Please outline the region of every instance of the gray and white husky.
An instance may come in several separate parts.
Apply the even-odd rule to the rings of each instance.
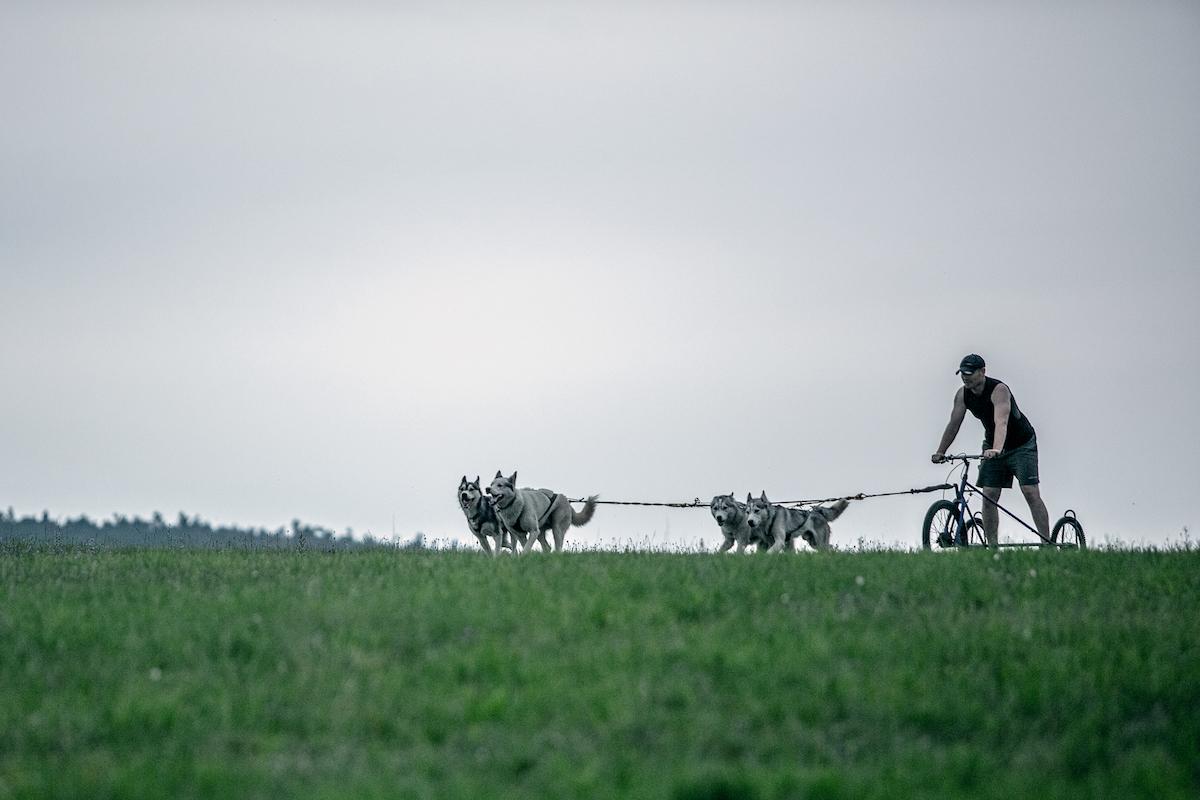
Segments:
[[[512,542],[499,522],[491,499],[483,494],[480,487],[480,477],[471,482],[463,475],[457,493],[459,504],[467,519],[469,527],[486,553],[490,555],[498,555],[505,548],[513,549]],[[489,542],[489,537],[494,540],[495,550]]]
[[[714,496],[710,504],[710,512],[719,526],[724,537],[724,541],[718,552],[724,553],[736,544],[738,553],[742,553],[749,544],[757,544],[760,549],[764,549],[771,544],[759,538],[756,532],[747,525],[746,506],[736,500],[732,492],[727,495]]]
[[[806,509],[785,507],[771,504],[764,491],[759,499],[748,495],[746,513],[746,524],[755,534],[769,544],[768,552],[777,552],[782,549],[794,550],[794,540],[797,536],[805,540],[809,545],[818,550],[823,550],[829,547],[831,531],[829,523],[837,519],[847,506],[849,501],[840,500],[828,506],[819,506]]]
[[[571,525],[580,526],[586,524],[594,516],[596,495],[588,497],[582,511],[576,513],[564,495],[547,489],[517,488],[517,471],[506,478],[499,470],[486,492],[492,497],[498,519],[503,527],[522,544],[522,553],[528,553],[536,539],[546,551],[550,549],[546,539],[547,530],[553,533],[555,551],[561,551],[566,531]]]

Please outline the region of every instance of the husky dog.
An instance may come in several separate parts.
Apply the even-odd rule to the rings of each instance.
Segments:
[[[794,550],[794,539],[797,535],[817,550],[828,549],[831,531],[829,523],[838,518],[848,505],[848,501],[840,500],[829,506],[820,506],[809,509],[800,509],[771,505],[764,491],[758,500],[748,495],[746,513],[746,525],[769,545],[768,552],[777,552],[781,549]]]
[[[517,471],[507,478],[499,470],[486,492],[492,497],[498,518],[502,526],[523,545],[521,553],[529,553],[535,540],[541,542],[544,552],[550,549],[545,535],[548,530],[553,532],[555,550],[561,552],[566,531],[570,525],[580,526],[586,524],[594,515],[596,494],[588,498],[582,511],[576,513],[565,496],[548,489],[516,488]]]
[[[736,543],[738,553],[742,553],[748,544],[757,544],[760,549],[764,549],[771,544],[759,538],[756,531],[750,528],[746,523],[746,506],[736,500],[732,492],[727,495],[714,496],[710,504],[710,512],[719,526],[724,537],[724,541],[718,552],[724,553]]]
[[[490,555],[499,555],[503,548],[513,549],[511,542],[498,520],[491,498],[484,495],[480,488],[480,477],[471,482],[463,475],[457,493],[458,502],[467,519],[469,527],[486,553]],[[495,549],[489,544],[488,536],[495,540]]]

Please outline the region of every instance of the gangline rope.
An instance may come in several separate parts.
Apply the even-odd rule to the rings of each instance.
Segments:
[[[774,505],[793,506],[801,506],[814,505],[845,500],[862,500],[872,498],[926,493],[954,489],[953,485],[946,483],[893,492],[861,493],[839,497],[775,502]],[[708,508],[710,503],[697,497],[691,501],[681,502],[622,501],[614,500],[595,500],[595,504],[602,504],[678,508]],[[569,498],[571,503],[581,503],[586,502],[586,498],[575,499]]]

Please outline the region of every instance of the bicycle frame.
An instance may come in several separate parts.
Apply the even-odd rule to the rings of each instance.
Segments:
[[[993,505],[1034,534],[1045,544],[1056,544],[1014,513],[997,502],[988,498],[981,488],[969,482],[969,461],[973,458],[981,458],[977,456],[958,455],[945,457],[947,461],[962,461],[962,476],[958,485],[952,485],[955,490],[955,504],[958,525],[955,541],[956,546],[966,546],[966,521],[972,517],[968,498],[969,494],[979,494],[985,502]],[[1028,543],[1001,543],[998,547],[1017,547],[1028,546]]]

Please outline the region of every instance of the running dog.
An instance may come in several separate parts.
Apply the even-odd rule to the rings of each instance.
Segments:
[[[819,506],[808,509],[791,508],[771,504],[764,491],[759,499],[748,495],[746,513],[746,525],[769,545],[767,552],[777,552],[782,549],[794,550],[794,540],[797,535],[817,550],[828,549],[831,532],[829,523],[837,519],[847,506],[849,501],[840,500],[829,506]]]
[[[743,553],[749,544],[757,544],[759,549],[765,549],[770,544],[759,538],[754,530],[747,525],[746,506],[735,500],[732,494],[715,496],[710,503],[710,512],[719,526],[724,537],[724,541],[718,552],[723,554],[736,544],[738,554]]]
[[[553,531],[555,551],[561,551],[566,531],[571,525],[582,526],[594,516],[596,495],[588,497],[582,511],[576,513],[564,495],[547,489],[516,488],[517,471],[507,478],[499,471],[486,491],[493,500],[497,516],[503,528],[522,544],[521,554],[531,551],[535,539],[541,543],[544,552],[550,549],[546,539],[546,531]]]
[[[471,482],[463,475],[457,493],[459,504],[466,517],[469,527],[486,553],[497,557],[504,548],[513,549],[511,541],[498,520],[491,498],[484,495],[480,488],[480,477]],[[489,536],[496,542],[494,551],[488,540]]]

